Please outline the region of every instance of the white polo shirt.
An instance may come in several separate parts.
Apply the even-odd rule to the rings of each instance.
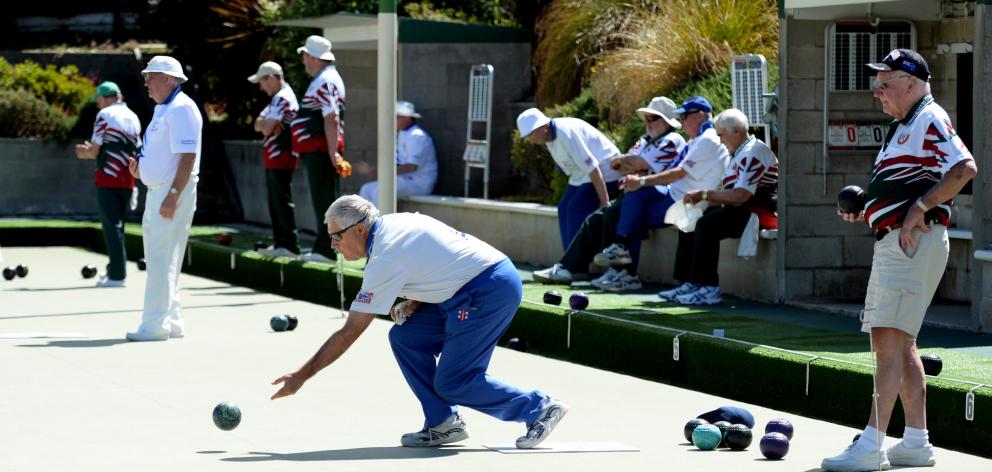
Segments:
[[[437,165],[435,148],[431,137],[416,123],[404,130],[400,130],[397,134],[396,165],[411,164],[417,165],[417,169],[413,172],[397,175],[397,179],[403,179],[422,186],[432,186],[436,183],[437,175]]]
[[[196,104],[179,88],[164,102],[155,107],[153,116],[146,130],[142,148],[139,158],[139,170],[142,182],[149,187],[156,187],[171,184],[175,177],[180,160],[179,153],[195,153],[196,157],[193,166],[192,176],[198,176],[201,152],[203,120]]]
[[[503,260],[506,256],[488,244],[472,236],[454,229],[431,217],[415,213],[395,213],[381,216],[372,227],[371,242],[362,285],[350,309],[371,314],[387,314],[398,296],[427,303],[440,303],[449,299],[462,287],[487,268]]]
[[[568,185],[578,186],[592,181],[588,175],[594,168],[599,167],[605,182],[614,182],[620,178],[618,171],[611,168],[609,158],[621,154],[614,143],[596,128],[581,119],[566,117],[552,119],[553,133],[553,138],[546,146],[555,162],[569,178]]]
[[[722,177],[730,162],[730,157],[726,148],[722,143],[711,123],[706,122],[704,131],[698,135],[687,144],[685,157],[677,165],[688,174],[667,186],[669,194],[674,201],[681,201],[686,193],[695,190],[715,190],[719,188]]]

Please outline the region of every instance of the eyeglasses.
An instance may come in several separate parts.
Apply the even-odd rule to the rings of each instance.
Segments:
[[[696,113],[699,113],[703,111],[701,110],[688,110],[684,113],[680,114],[680,119],[684,119]]]
[[[873,89],[877,91],[882,91],[886,90],[890,87],[888,83],[899,79],[911,77],[908,75],[900,75],[891,79],[881,82],[877,82],[873,85]]]
[[[363,219],[356,222],[341,230],[330,234],[330,238],[335,241],[341,241],[343,238],[343,233],[344,233],[353,227],[365,221],[364,219]]]

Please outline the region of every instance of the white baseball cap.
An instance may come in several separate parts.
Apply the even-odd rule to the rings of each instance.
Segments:
[[[653,98],[647,107],[637,109],[635,113],[644,121],[644,115],[649,114],[658,116],[665,120],[669,125],[676,129],[681,128],[681,123],[675,117],[676,103],[667,97],[662,96]]]
[[[401,101],[396,101],[396,116],[405,117],[410,117],[420,119],[421,115],[415,111],[414,104],[408,101]]]
[[[551,119],[549,118],[536,108],[530,108],[521,113],[517,119],[517,126],[520,133],[520,137],[524,138],[529,135],[535,130],[551,122]]]
[[[297,49],[297,53],[306,53],[318,59],[331,61],[336,59],[331,50],[332,45],[330,41],[321,36],[315,35],[311,35],[305,40],[305,45]]]
[[[142,77],[150,73],[162,73],[177,78],[179,83],[182,84],[188,80],[184,74],[181,64],[175,58],[168,56],[154,56],[149,62],[145,69],[141,71]]]
[[[248,77],[247,80],[252,83],[257,83],[267,76],[274,75],[283,76],[283,70],[279,64],[268,60],[260,65],[256,73]]]

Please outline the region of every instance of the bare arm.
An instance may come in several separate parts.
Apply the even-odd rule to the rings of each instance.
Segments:
[[[266,138],[272,135],[281,133],[283,129],[283,126],[281,122],[277,120],[260,118],[256,122],[256,131],[261,132]]]
[[[175,176],[171,188],[177,189],[175,193],[170,192],[163,201],[159,210],[160,215],[167,219],[171,219],[175,213],[179,197],[183,192],[191,177],[196,157],[195,153],[181,153],[179,156],[180,162]]]
[[[611,168],[618,170],[621,175],[636,174],[641,174],[650,170],[649,166],[642,156],[629,154],[627,155],[611,157]]]
[[[397,165],[396,174],[399,175],[410,173],[416,171],[419,167],[415,164],[400,164],[402,165]]]
[[[87,141],[82,144],[76,145],[75,150],[76,155],[78,159],[85,160],[91,160],[95,159],[99,154],[102,145],[92,143]]]
[[[284,384],[271,398],[272,400],[295,394],[303,385],[307,381],[324,368],[336,361],[343,353],[347,351],[350,347],[367,328],[376,316],[372,314],[359,312],[352,310],[349,314],[344,326],[339,330],[331,335],[328,339],[308,361],[295,372],[284,375],[272,382],[273,385]]]
[[[737,189],[719,190],[707,191],[705,200],[713,204],[738,205],[745,203],[753,196],[751,192],[742,188]],[[686,194],[683,201],[688,204],[694,204],[703,200],[703,191],[699,190],[695,190]]]
[[[636,175],[628,175],[624,181],[624,191],[635,191],[643,187],[649,186],[662,185],[666,185],[676,181],[687,175],[687,172],[680,167],[667,170],[657,174],[652,174],[644,177],[645,181],[644,186],[640,186],[640,177]]]
[[[338,131],[339,121],[337,113],[333,113],[324,117],[324,128],[328,149],[328,151],[332,164],[337,165],[338,160],[336,155],[338,147]]]
[[[936,185],[931,188],[921,199],[924,205],[929,209],[949,200],[959,193],[966,183],[975,177],[978,171],[976,163],[972,158],[955,164]],[[903,221],[903,225],[900,231],[900,245],[907,254],[915,253],[916,238],[913,234],[913,229],[917,229],[923,232],[928,232],[929,228],[924,220],[925,212],[915,202],[909,209]]]
[[[600,209],[609,205],[609,197],[605,182],[600,169],[597,167],[588,174],[592,182],[594,188],[600,201]]]

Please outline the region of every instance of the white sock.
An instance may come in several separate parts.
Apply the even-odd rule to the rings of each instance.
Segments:
[[[918,429],[910,427],[906,427],[904,431],[903,439],[902,441],[906,447],[911,448],[923,447],[929,443],[928,429]]]
[[[873,451],[880,451],[882,443],[884,442],[885,434],[881,433],[874,427],[867,425],[861,436],[856,443],[856,447],[864,450]]]

